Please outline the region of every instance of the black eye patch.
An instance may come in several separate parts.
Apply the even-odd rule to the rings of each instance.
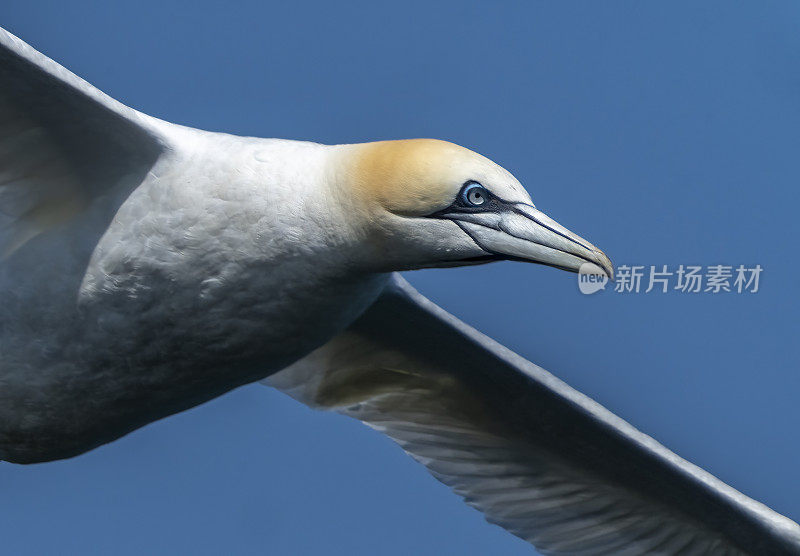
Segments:
[[[500,212],[509,207],[508,203],[497,197],[477,181],[471,180],[464,183],[455,200],[450,206],[428,216],[433,217],[443,217],[457,213],[475,213]]]

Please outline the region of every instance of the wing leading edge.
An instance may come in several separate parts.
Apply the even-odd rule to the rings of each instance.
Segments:
[[[117,102],[6,31],[0,30],[0,261],[8,257],[36,236],[74,219],[92,204],[95,199],[121,187],[131,189],[139,184],[163,151],[163,145],[153,119]]]

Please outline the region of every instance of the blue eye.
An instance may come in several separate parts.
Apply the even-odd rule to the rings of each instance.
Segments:
[[[483,186],[476,182],[469,182],[462,190],[460,194],[461,200],[466,204],[470,206],[480,206],[486,204],[489,199],[489,193]]]

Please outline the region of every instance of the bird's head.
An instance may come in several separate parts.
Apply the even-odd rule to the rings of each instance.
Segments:
[[[529,195],[512,174],[492,161],[470,150],[448,142],[429,139],[414,139],[347,145],[344,152],[346,163],[338,167],[359,215],[358,221],[365,222],[365,236],[372,247],[371,260],[380,260],[380,270],[402,270],[431,267],[457,266],[503,260],[528,261],[577,272],[582,264],[589,262],[600,266],[610,278],[613,273],[612,264],[603,252],[536,209]]]

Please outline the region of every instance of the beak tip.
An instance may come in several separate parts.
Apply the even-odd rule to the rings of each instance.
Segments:
[[[598,265],[603,269],[610,281],[614,281],[614,265],[608,257],[602,250],[596,249],[596,256]]]

